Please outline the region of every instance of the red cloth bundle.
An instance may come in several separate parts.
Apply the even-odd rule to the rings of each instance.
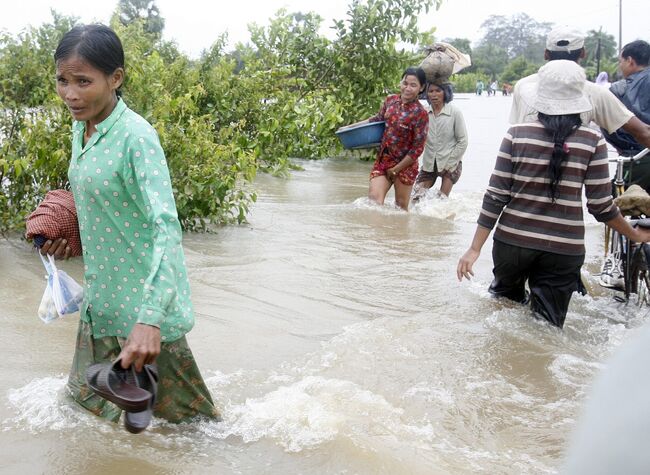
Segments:
[[[73,196],[70,191],[62,190],[54,190],[47,193],[44,199],[35,210],[27,219],[26,226],[27,230],[26,235],[26,239],[32,239],[39,235],[51,240],[62,238],[67,240],[67,244],[70,248],[72,256],[82,256],[82,249],[75,205]]]

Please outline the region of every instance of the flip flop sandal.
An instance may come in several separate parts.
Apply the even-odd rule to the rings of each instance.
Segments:
[[[127,411],[125,415],[124,423],[127,430],[132,433],[136,434],[141,432],[147,428],[151,422],[153,410],[155,404],[157,391],[158,377],[156,366],[147,364],[141,372],[134,372],[137,386],[147,391],[151,394],[151,398],[146,409],[142,411],[136,412]]]
[[[152,393],[137,386],[135,379],[135,372],[130,368],[126,370],[121,367],[119,359],[112,363],[100,363],[89,366],[86,371],[86,377],[88,385],[96,394],[113,403],[123,410],[138,412],[146,409],[152,397]]]

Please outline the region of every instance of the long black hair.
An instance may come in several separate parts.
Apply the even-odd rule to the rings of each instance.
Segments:
[[[54,54],[55,63],[77,55],[89,64],[107,75],[111,74],[119,68],[125,69],[124,52],[122,44],[116,33],[110,28],[102,24],[77,25],[65,34],[59,43]],[[119,88],[116,92],[118,96],[122,94]]]
[[[539,112],[537,117],[547,132],[552,135],[554,146],[551,159],[548,170],[550,182],[549,196],[554,203],[558,194],[557,188],[562,174],[561,165],[569,155],[569,151],[565,146],[565,142],[568,136],[581,126],[582,122],[579,114],[555,115],[549,115]]]

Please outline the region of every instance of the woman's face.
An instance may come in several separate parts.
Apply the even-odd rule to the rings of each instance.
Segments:
[[[417,100],[418,96],[421,91],[422,87],[417,77],[412,75],[406,75],[402,80],[400,84],[401,97],[404,102],[412,102]]]
[[[430,104],[437,106],[444,104],[444,90],[437,86],[432,84],[429,87],[427,91],[427,97]]]
[[[111,74],[107,75],[89,64],[77,55],[58,61],[56,67],[57,93],[65,103],[75,120],[88,122],[89,126],[94,126],[108,117],[114,108],[116,101],[116,96],[115,92],[122,82],[123,78],[123,69],[119,68]]]

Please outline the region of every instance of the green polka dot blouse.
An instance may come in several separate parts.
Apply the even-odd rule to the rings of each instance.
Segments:
[[[182,237],[166,160],[156,132],[149,123],[133,111],[120,99],[109,117],[96,126],[97,132],[83,145],[85,122],[73,122],[72,157],[68,174],[75,200],[83,249],[85,281],[85,296],[80,317],[92,325],[94,337],[114,336],[127,337],[136,322],[160,327],[162,342],[174,341],[189,331],[194,323],[189,284],[181,241]]]

